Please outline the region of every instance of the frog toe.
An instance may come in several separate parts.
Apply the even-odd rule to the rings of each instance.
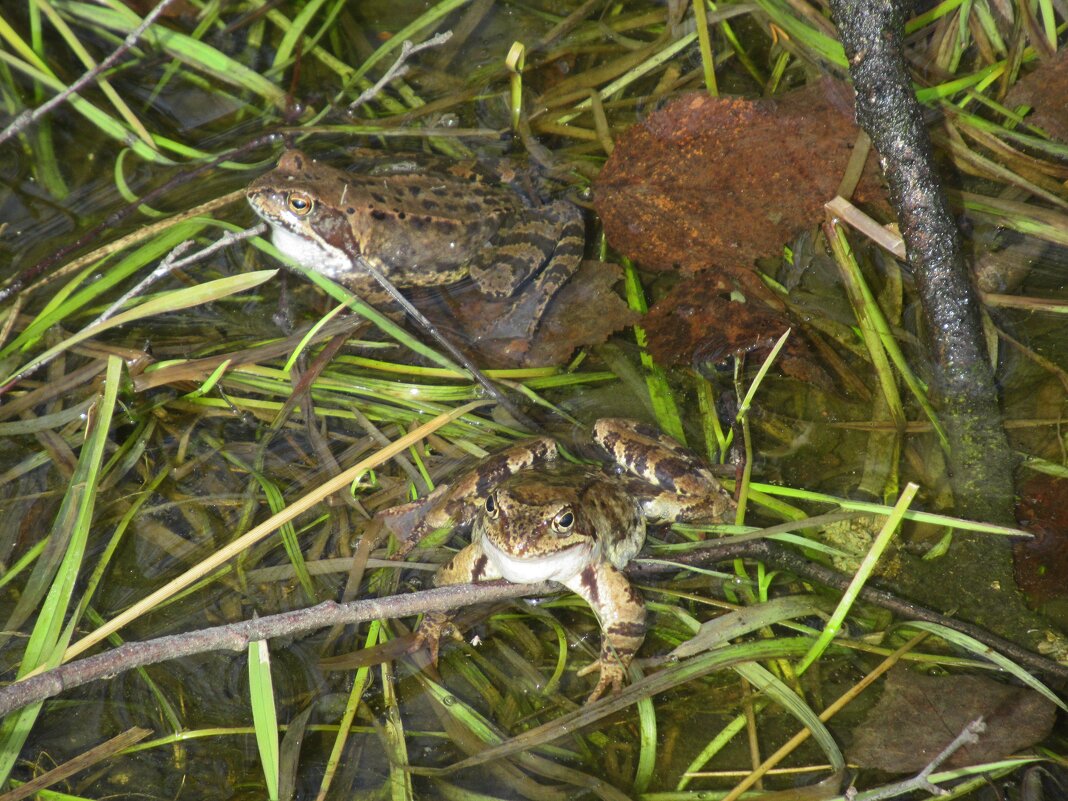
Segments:
[[[587,704],[592,703],[602,697],[610,687],[613,695],[621,694],[625,676],[625,668],[617,662],[606,662],[602,660],[598,660],[578,671],[577,676],[585,676],[599,669],[600,673],[598,683],[586,700]]]
[[[441,643],[443,638],[462,640],[462,637],[456,627],[444,612],[427,612],[415,631],[411,649],[412,652],[425,648],[429,654],[430,664],[437,666]]]

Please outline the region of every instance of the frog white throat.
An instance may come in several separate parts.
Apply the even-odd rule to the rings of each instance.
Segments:
[[[504,552],[492,542],[489,537],[483,537],[481,543],[483,551],[490,563],[494,565],[504,579],[516,584],[531,584],[543,581],[553,581],[564,583],[575,576],[598,557],[593,551],[600,549],[591,542],[577,544],[564,550],[541,556],[533,557],[529,556],[517,557]]]
[[[270,222],[272,229],[272,242],[278,250],[305,268],[320,273],[333,280],[337,280],[352,273],[354,268],[353,259],[343,251],[328,244],[319,237],[313,234],[294,232],[281,223]]]

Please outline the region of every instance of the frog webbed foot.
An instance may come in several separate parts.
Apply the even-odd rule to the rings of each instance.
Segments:
[[[589,704],[601,698],[610,687],[614,695],[621,693],[626,673],[626,667],[615,657],[603,657],[578,671],[577,676],[583,676],[588,675],[596,670],[600,671],[598,683],[585,702]]]
[[[437,665],[442,639],[464,640],[458,629],[445,612],[436,611],[425,613],[414,634],[410,652],[414,652],[426,647],[429,654],[430,663],[435,666]]]

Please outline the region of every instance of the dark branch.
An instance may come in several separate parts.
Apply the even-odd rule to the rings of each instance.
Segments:
[[[904,3],[899,0],[873,3],[862,0],[831,0],[831,6],[847,57],[856,95],[857,120],[878,150],[926,318],[927,339],[933,360],[932,394],[950,441],[949,470],[958,510],[973,518],[1003,523],[1011,521],[1013,492],[1011,455],[1003,429],[995,385],[983,336],[977,295],[970,280],[957,230],[933,162],[930,138],[923,119],[923,108],[915,97],[903,53]]]

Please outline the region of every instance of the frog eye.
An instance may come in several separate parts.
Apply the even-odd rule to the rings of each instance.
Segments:
[[[498,506],[495,498],[495,494],[492,493],[487,496],[485,503],[485,511],[490,517],[495,519],[498,514]]]
[[[575,521],[574,513],[569,509],[565,509],[556,515],[552,522],[552,527],[554,531],[561,534],[569,532],[573,528]]]
[[[290,210],[295,214],[299,216],[305,216],[311,212],[314,202],[310,196],[302,192],[291,192],[287,198],[287,204]]]

